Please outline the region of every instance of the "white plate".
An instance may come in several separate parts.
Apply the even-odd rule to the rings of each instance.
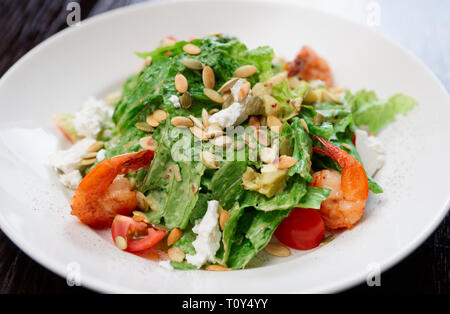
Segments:
[[[190,293],[281,293],[338,291],[364,281],[368,273],[379,268],[385,270],[402,259],[426,239],[446,214],[449,203],[448,179],[450,175],[448,139],[450,135],[448,120],[450,109],[449,96],[434,75],[418,59],[366,28],[320,12],[289,4],[226,0],[167,3],[148,3],[110,12],[84,22],[49,39],[24,57],[0,80],[0,197],[1,201],[0,224],[3,231],[24,251],[43,265],[64,277],[79,266],[82,284],[95,290],[109,292]],[[386,148],[387,162],[377,178],[386,192],[380,196],[371,195],[362,221],[352,230],[346,232],[326,246],[304,253],[297,252],[287,259],[271,259],[262,267],[246,270],[220,273],[199,271],[191,272],[167,271],[153,262],[120,251],[114,247],[107,231],[98,233],[81,224],[69,214],[69,195],[57,182],[55,176],[44,164],[47,156],[63,142],[50,121],[52,113],[76,111],[82,102],[92,95],[101,97],[122,82],[127,75],[138,70],[142,62],[133,52],[153,49],[162,37],[169,35],[182,39],[214,32],[223,32],[236,35],[251,47],[263,44],[272,45],[278,54],[291,59],[303,44],[309,44],[328,60],[338,82],[354,90],[362,88],[374,89],[382,97],[401,92],[415,97],[421,104],[404,119],[386,128],[380,136]]]

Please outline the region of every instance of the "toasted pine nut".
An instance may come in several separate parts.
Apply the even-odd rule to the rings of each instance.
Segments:
[[[173,248],[168,249],[168,255],[171,261],[182,262],[185,258],[185,254],[180,248],[176,247],[171,247]]]
[[[219,223],[221,230],[224,230],[225,228],[225,226],[230,217],[229,212],[225,210],[223,210],[220,214],[219,219]]]
[[[245,65],[235,70],[234,74],[236,77],[243,78],[247,78],[253,75],[257,72],[258,69],[255,66],[251,65]]]
[[[214,89],[215,83],[215,77],[214,72],[211,67],[207,66],[206,65],[203,69],[202,75],[202,79],[205,87],[210,89]]]
[[[175,126],[179,128],[189,128],[194,126],[194,124],[191,119],[190,119],[186,117],[178,116],[180,117],[176,117],[172,118],[171,123]]]
[[[183,74],[179,73],[175,76],[175,86],[176,90],[180,93],[185,93],[188,89],[188,82],[186,78]]]
[[[187,45],[183,46],[183,50],[187,53],[191,55],[197,55],[201,53],[201,48],[193,44],[185,44]]]
[[[205,267],[205,270],[212,271],[230,271],[231,269],[221,265],[209,265]]]
[[[287,257],[291,255],[291,251],[286,247],[280,244],[276,243],[270,243],[265,247],[265,251],[271,255],[273,256],[280,257]]]
[[[181,237],[183,233],[181,229],[177,228],[173,229],[172,229],[168,236],[167,240],[167,244],[169,247],[176,243]]]

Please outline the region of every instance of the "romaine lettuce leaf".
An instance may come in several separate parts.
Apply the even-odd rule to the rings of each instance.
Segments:
[[[217,253],[216,259],[220,264],[225,265],[227,264],[233,242],[240,218],[244,212],[244,207],[241,206],[236,202],[234,206],[229,210],[229,218],[226,224],[222,234],[222,243],[221,247]]]
[[[193,161],[186,161],[180,160],[176,162],[173,158],[173,148],[175,143],[178,144],[185,142],[190,145],[191,136],[188,130],[173,127],[166,119],[160,126],[154,135],[154,139],[158,142],[158,149],[142,183],[138,185],[139,190],[145,194],[148,198],[157,203],[157,208],[146,214],[152,223],[158,223],[163,219],[166,226],[170,228],[185,228],[196,205],[199,195],[191,190],[193,185],[200,186],[200,181],[205,168],[201,162]],[[182,180],[178,183],[173,173],[175,165],[179,167]]]
[[[347,127],[353,123],[353,116],[352,114],[348,114],[348,115],[339,120],[334,126],[334,129],[335,133],[343,133],[346,131]]]
[[[314,187],[311,186],[307,187],[307,192],[303,197],[300,202],[295,207],[305,208],[320,209],[322,201],[323,201],[328,197],[330,193],[329,189]]]
[[[192,212],[192,214],[190,218],[190,223],[194,225],[196,221],[197,220],[202,218],[205,214],[207,210],[208,202],[209,200],[213,200],[210,193],[205,194],[203,193],[199,193],[199,196],[196,204]]]
[[[245,267],[255,255],[267,245],[277,227],[285,217],[289,214],[290,210],[279,210],[268,212],[264,212],[251,209],[246,209],[246,212],[242,216],[238,223],[239,229],[236,233],[227,264],[230,267],[234,269],[241,269]]]
[[[282,108],[280,118],[283,119],[291,117],[294,113],[294,109],[292,105],[288,103],[288,100],[299,98],[303,98],[310,90],[310,85],[305,82],[300,85],[294,89],[290,89],[287,79],[279,84],[272,87],[272,95],[280,104]]]
[[[198,193],[194,193],[192,190],[192,185],[196,184],[198,187],[200,184],[200,180],[204,170],[204,165],[200,162],[178,162],[179,168],[180,166],[182,180],[179,182],[173,179],[171,185],[169,185],[167,196],[167,200],[165,205],[164,222],[165,226],[169,228],[179,228],[184,229],[188,223],[190,217],[198,199]]]
[[[241,205],[247,207],[253,207],[258,210],[266,212],[275,211],[283,209],[290,209],[294,207],[301,202],[302,197],[306,194],[307,190],[306,181],[299,177],[300,176],[296,176],[287,182],[287,186],[284,191],[269,198],[257,192],[251,191],[246,191],[245,197],[243,199]]]
[[[232,231],[228,236],[224,230],[224,241],[228,250],[228,255],[222,261],[232,268],[237,269],[244,268],[257,253],[265,247],[270,240],[276,228],[289,213],[292,207],[312,208],[319,209],[322,201],[328,197],[330,190],[313,187],[305,187],[304,192],[296,191],[303,195],[295,205],[283,210],[275,210],[268,212],[264,212],[250,208],[245,209],[245,214],[243,208],[253,204],[252,196],[256,195],[252,193],[251,197],[245,199],[242,205],[236,204],[231,213],[233,220]],[[294,194],[292,189],[290,196]],[[279,206],[281,209],[285,206]]]
[[[394,95],[386,100],[380,100],[374,92],[362,90],[353,95],[347,94],[346,97],[352,107],[354,120],[357,126],[367,125],[372,133],[376,133],[382,129],[387,124],[395,121],[395,115],[400,114],[405,115],[417,105],[417,101],[411,97],[401,94]]]
[[[195,249],[192,244],[196,239],[197,238],[197,234],[195,234],[192,230],[192,228],[194,224],[193,224],[184,230],[182,237],[172,246],[180,248],[185,254],[195,255],[196,253]]]
[[[294,118],[291,124],[285,123],[284,127],[280,135],[282,137],[290,143],[293,149],[292,157],[297,158],[297,164],[290,168],[288,172],[289,177],[295,175],[293,174],[298,174],[308,182],[312,182],[312,177],[310,173],[310,166],[312,150],[312,143],[311,139],[302,126],[298,118]]]
[[[301,109],[299,117],[304,119],[308,127],[310,133],[328,140],[333,136],[335,132],[333,124],[330,122],[325,121],[320,125],[314,125],[314,118],[317,114],[316,110],[312,106],[306,105],[302,105],[302,109]]]
[[[272,61],[274,57],[274,52],[272,48],[267,46],[263,46],[254,49],[245,51],[242,56],[243,61],[245,61],[249,64],[256,66],[258,69],[258,75],[259,81],[265,81],[269,79],[273,75],[272,68]]]
[[[222,165],[218,171],[216,171],[212,179],[212,184],[211,186],[213,198],[219,202],[223,208],[227,210],[231,208],[234,204],[234,203],[240,199],[244,192],[244,188],[242,186],[242,176],[247,168],[246,162],[234,161],[236,162],[227,162],[223,165]]]
[[[170,264],[174,269],[179,270],[185,270],[183,271],[192,270],[197,270],[197,267],[193,265],[189,264],[186,262],[181,262],[171,261]]]
[[[196,39],[191,42],[201,48],[202,53],[197,56],[188,55],[183,50],[183,46],[189,42],[179,41],[174,46],[159,48],[149,53],[137,53],[142,57],[152,56],[152,64],[141,72],[134,83],[134,88],[121,101],[118,105],[113,118],[122,131],[122,123],[117,122],[131,118],[132,107],[141,107],[140,102],[151,95],[158,95],[163,97],[164,109],[170,113],[182,113],[189,114],[183,109],[175,109],[169,99],[173,95],[177,95],[173,79],[177,73],[182,73],[187,79],[189,83],[189,91],[191,95],[193,104],[189,111],[189,113],[199,117],[203,108],[209,109],[218,108],[218,105],[205,96],[203,92],[203,85],[201,72],[185,68],[181,61],[186,58],[193,58],[213,68],[217,86],[221,85],[234,76],[234,70],[243,65],[254,64],[258,69],[258,74],[247,79],[252,83],[256,83],[258,78],[271,77],[271,64],[274,54],[270,47],[260,47],[249,51],[244,44],[234,38],[213,36],[202,39]],[[129,111],[128,118],[121,117]]]

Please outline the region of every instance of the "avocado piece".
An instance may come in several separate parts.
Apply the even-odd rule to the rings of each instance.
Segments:
[[[267,116],[272,115],[276,116],[280,113],[282,108],[279,102],[273,97],[269,95],[263,95],[261,97],[263,101],[265,114]]]
[[[259,186],[260,174],[256,172],[253,168],[249,167],[246,168],[248,169],[244,172],[242,177],[244,189],[248,190],[257,191],[259,190]]]
[[[261,172],[261,183],[259,192],[269,197],[282,192],[286,186],[286,179],[287,169],[280,170],[276,168],[273,164],[269,164],[262,167]]]
[[[286,185],[286,181],[287,169],[279,170],[273,164],[269,164],[262,167],[261,172],[262,173],[258,173],[250,167],[248,167],[242,178],[243,182],[243,185],[246,190],[250,190],[255,191],[268,197],[271,197],[276,194],[281,193],[285,189]]]

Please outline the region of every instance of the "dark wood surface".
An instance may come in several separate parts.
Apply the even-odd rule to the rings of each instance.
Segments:
[[[369,287],[364,283],[344,293],[441,293],[450,294],[450,220],[448,214],[444,221],[428,240],[406,259],[381,275],[381,287]],[[21,57],[36,45],[67,26],[66,21],[67,14],[66,7],[69,1],[59,0],[0,0],[0,76]],[[31,259],[19,249],[0,231],[0,293],[92,293],[88,290],[83,288],[73,288],[68,286],[65,279],[59,277],[38,264]],[[143,0],[79,0],[82,10],[82,19],[115,8]],[[437,56],[441,73],[436,73],[444,82],[448,91],[449,87],[448,74],[450,69],[441,57],[448,57],[448,46],[440,46],[441,51],[433,51],[433,56]],[[423,60],[434,70],[435,63],[431,60]],[[389,29],[380,28],[382,32],[389,32]],[[448,28],[442,33],[448,35]],[[395,12],[389,12],[394,18]],[[422,38],[422,42],[426,42],[427,38]],[[448,67],[441,70],[443,64]],[[394,40],[398,34],[394,32]]]

